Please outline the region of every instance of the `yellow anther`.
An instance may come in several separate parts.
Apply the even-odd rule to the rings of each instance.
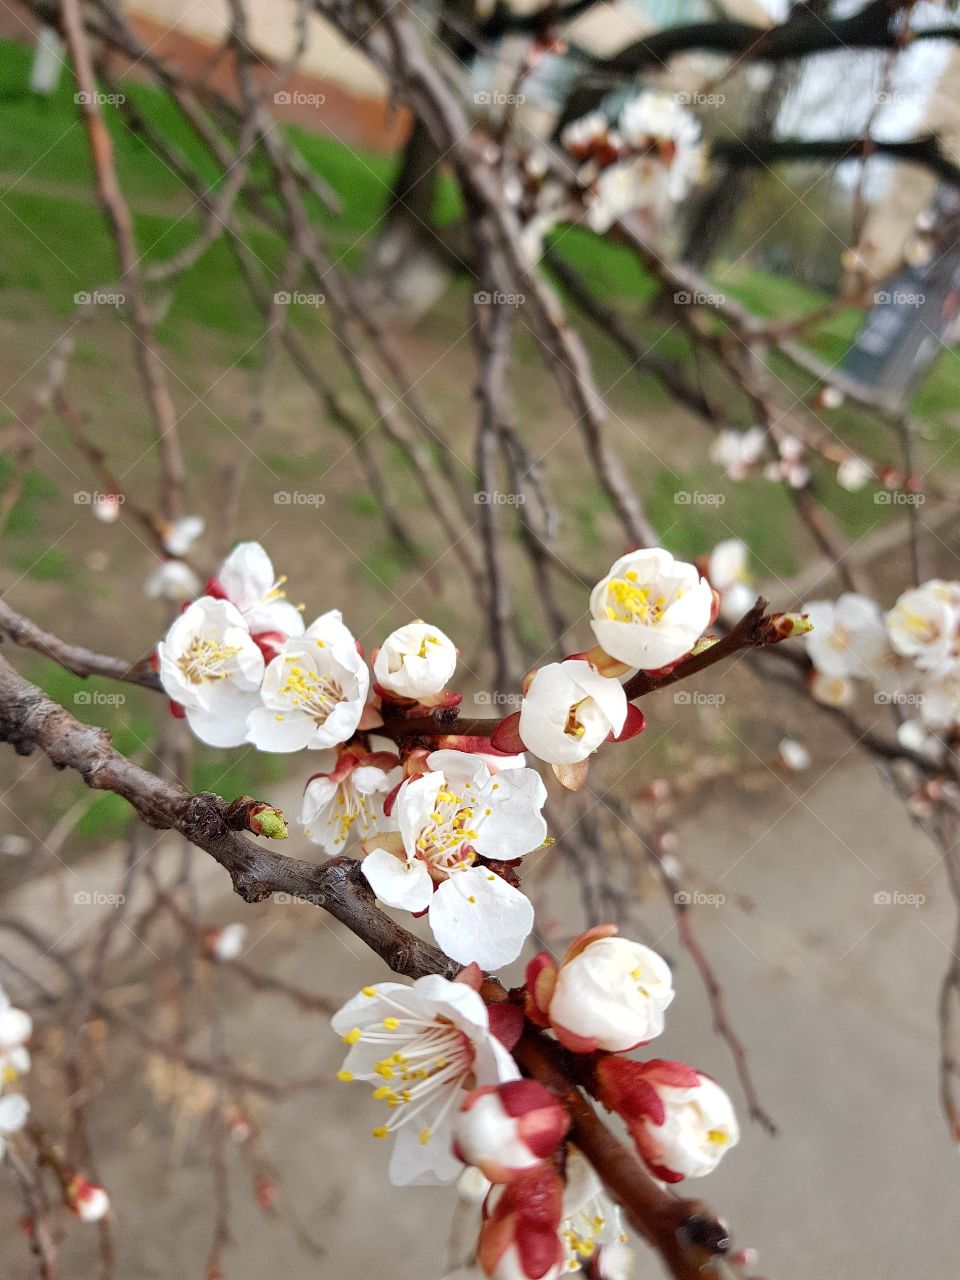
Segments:
[[[419,1133],[419,1143],[423,1146],[427,1145],[431,1137],[431,1132],[427,1127]]]
[[[362,1033],[360,1027],[354,1027],[342,1037],[343,1043],[351,1046],[355,1044],[361,1039]]]
[[[383,1025],[385,1029],[392,1031],[397,1030],[399,1026],[399,1020],[394,1016],[389,1016],[383,1019]]]
[[[337,1073],[337,1079],[343,1082],[348,1082],[354,1080],[354,1074],[350,1071],[346,1069],[340,1069]]]
[[[367,986],[362,989],[362,994],[367,997],[370,998],[374,997],[377,993],[376,989],[371,986]]]
[[[373,1137],[379,1139],[386,1139],[389,1135],[389,1130],[387,1126],[383,1125],[373,1129],[372,1134]]]

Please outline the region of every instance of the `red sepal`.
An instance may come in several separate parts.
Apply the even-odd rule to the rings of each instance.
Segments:
[[[609,740],[618,743],[627,741],[641,733],[646,727],[645,717],[641,710],[632,703],[629,703],[626,717],[623,727],[618,735],[609,734]]]
[[[488,1014],[490,1031],[508,1050],[512,1050],[519,1040],[523,1030],[524,1022],[523,1010],[517,1005],[505,1002],[488,1006]]]
[[[519,734],[520,712],[514,712],[504,718],[492,733],[489,741],[496,751],[506,754],[514,754],[525,751],[525,746]]]

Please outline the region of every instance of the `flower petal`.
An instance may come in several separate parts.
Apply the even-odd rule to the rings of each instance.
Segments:
[[[422,911],[430,905],[433,894],[433,884],[426,866],[419,860],[405,861],[380,848],[372,850],[362,861],[362,870],[364,875],[378,899],[386,905],[416,913]]]
[[[455,873],[438,888],[430,903],[429,921],[436,940],[447,955],[461,964],[475,962],[490,972],[510,963],[518,957],[534,923],[533,908],[526,896],[490,871],[478,867]]]

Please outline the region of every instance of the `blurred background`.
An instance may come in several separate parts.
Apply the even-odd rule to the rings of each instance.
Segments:
[[[162,1],[81,7],[114,167],[129,219],[145,316],[131,315],[57,3],[12,1],[0,11],[0,602],[74,644],[141,660],[238,538],[262,541],[308,619],[336,607],[368,650],[409,618],[427,617],[459,643],[465,714],[504,714],[532,665],[588,646],[588,590],[645,527],[678,557],[701,562],[728,538],[746,543],[749,584],[783,611],[856,587],[888,607],[911,582],[957,576],[960,85],[955,7],[938,4],[620,0],[616,3],[412,3],[391,6],[469,125],[448,149],[438,146],[413,75],[390,65],[383,6]],[[560,948],[586,924],[610,918],[669,958],[679,992],[660,1053],[693,1061],[728,1087],[743,1119],[743,1141],[703,1191],[773,1278],[850,1280],[955,1274],[956,1140],[941,1112],[951,1073],[940,982],[954,964],[953,833],[930,840],[927,785],[942,773],[898,756],[897,710],[865,692],[853,709],[814,702],[799,645],[796,662],[749,656],[645,700],[646,734],[596,763],[583,793],[551,792],[556,850],[529,858],[523,885],[537,906],[537,946]],[[340,1053],[327,1013],[385,966],[326,915],[300,903],[242,904],[211,859],[137,823],[123,800],[12,751],[0,758],[0,979],[37,1013],[33,1108],[112,1191],[113,1239],[66,1228],[61,1275],[256,1280],[279,1266],[296,1279],[343,1272],[438,1279],[468,1262],[473,1207],[449,1192],[390,1189],[368,1098],[335,1082]],[[568,124],[600,106],[611,116],[640,87],[684,109],[706,146],[697,183],[606,236],[570,217],[549,228],[533,270],[568,316],[561,331],[546,330],[529,279],[484,267],[476,229],[491,220],[462,176],[468,163],[487,164],[505,205]],[[21,673],[147,768],[179,771],[190,789],[261,796],[295,818],[309,767],[302,759],[191,746],[154,691],[74,676],[31,648],[3,647]],[[178,511],[168,509],[155,406],[143,394],[140,351],[147,332],[172,403],[185,476]],[[14,1179],[0,1179],[2,1274],[36,1276]],[[97,999],[78,1028],[63,1020],[77,971],[99,947]],[[212,958],[202,939],[233,920],[245,923],[240,973]],[[496,341],[509,347],[508,393],[489,413],[481,376]],[[761,424],[766,458],[731,463],[729,432]],[[293,821],[286,853],[321,859]],[[638,1246],[637,1275],[658,1276],[658,1261]],[[599,449],[591,387],[607,409]]]

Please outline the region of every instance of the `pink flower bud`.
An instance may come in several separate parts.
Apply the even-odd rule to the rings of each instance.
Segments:
[[[490,1280],[555,1280],[563,1265],[564,1251],[558,1232],[563,1212],[563,1185],[557,1173],[551,1166],[541,1163],[503,1186],[494,1186],[487,1200],[477,1250],[479,1267]]]
[[[103,1187],[89,1181],[80,1174],[76,1174],[70,1182],[66,1190],[66,1197],[69,1208],[83,1223],[95,1223],[104,1218],[110,1209],[110,1198]]]
[[[709,1077],[682,1063],[662,1060],[639,1062],[608,1055],[597,1066],[598,1096],[602,1103],[625,1120],[641,1156],[656,1177],[670,1183],[713,1172],[725,1152],[737,1143],[740,1131],[729,1095]]]
[[[454,1154],[465,1163],[479,1168],[491,1182],[508,1182],[537,1165],[553,1153],[569,1128],[569,1117],[564,1107],[550,1091],[536,1081],[521,1079],[473,1090],[464,1102],[454,1126]]]

